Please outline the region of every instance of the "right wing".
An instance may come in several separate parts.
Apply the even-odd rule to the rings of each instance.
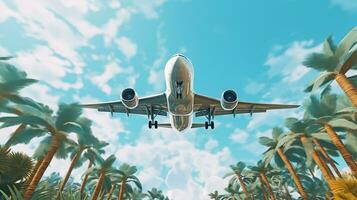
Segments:
[[[126,113],[127,115],[131,114],[146,115],[150,116],[150,114],[152,110],[155,115],[167,116],[168,109],[167,108],[167,102],[165,93],[160,94],[141,98],[139,98],[139,102],[137,107],[133,109],[128,109],[130,108],[125,107],[122,101],[116,101],[100,103],[92,104],[88,104],[80,105],[84,108],[89,108],[96,109],[101,112],[120,113]]]
[[[227,110],[223,109],[220,103],[220,100],[218,99],[197,94],[196,93],[194,98],[195,104],[195,116],[198,117],[203,116],[207,116],[210,111],[210,109],[214,109],[213,111],[214,116],[225,115],[233,114],[234,115],[236,114],[249,113],[249,114],[265,112],[268,110],[283,109],[300,107],[297,105],[273,104],[258,103],[248,102],[243,102],[239,101],[237,106],[235,109],[231,110]]]

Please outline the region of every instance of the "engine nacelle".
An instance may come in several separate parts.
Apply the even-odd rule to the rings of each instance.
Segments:
[[[237,106],[238,102],[238,98],[236,92],[232,90],[227,90],[223,92],[221,99],[221,106],[226,110],[232,110]]]
[[[124,89],[121,95],[124,106],[130,109],[136,108],[137,107],[139,102],[138,97],[136,94],[135,90],[131,88]]]

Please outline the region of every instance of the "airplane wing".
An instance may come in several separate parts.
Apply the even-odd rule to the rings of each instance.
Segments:
[[[139,98],[139,102],[137,107],[133,109],[129,109],[125,107],[122,101],[116,101],[100,103],[92,104],[85,104],[81,105],[82,107],[96,109],[101,112],[120,113],[126,113],[127,115],[132,114],[145,115],[149,116],[151,112],[152,111],[154,115],[168,116],[167,115],[167,111],[168,113],[167,105],[166,96],[163,92],[162,94],[155,95],[141,98]]]
[[[294,108],[299,107],[299,105],[295,105],[273,104],[258,103],[248,102],[243,102],[239,101],[238,104],[235,109],[231,110],[225,110],[221,107],[220,100],[218,99],[213,98],[197,94],[195,94],[194,99],[194,106],[195,116],[198,117],[203,116],[207,116],[211,111],[213,115],[213,116],[226,115],[232,114],[234,116],[237,114],[248,113],[252,115],[254,113],[258,113],[265,112],[268,110],[281,109]]]

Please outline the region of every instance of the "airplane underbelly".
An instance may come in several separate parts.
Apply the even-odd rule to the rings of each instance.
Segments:
[[[171,115],[170,119],[171,121],[172,127],[181,132],[182,131],[186,129],[191,127],[192,125],[192,116],[179,116]]]
[[[171,94],[173,95],[168,95],[168,110],[170,114],[178,116],[184,116],[191,115],[193,111],[193,94],[185,95],[184,98],[180,99],[177,99],[175,95]]]

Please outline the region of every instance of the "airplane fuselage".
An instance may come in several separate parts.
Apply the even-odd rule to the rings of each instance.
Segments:
[[[194,105],[193,80],[194,76],[193,71],[193,67],[191,63],[185,56],[181,55],[176,55],[167,62],[165,67],[166,95],[167,98],[168,112],[170,116],[170,121],[172,128],[181,131],[191,127],[192,123],[192,116]]]

